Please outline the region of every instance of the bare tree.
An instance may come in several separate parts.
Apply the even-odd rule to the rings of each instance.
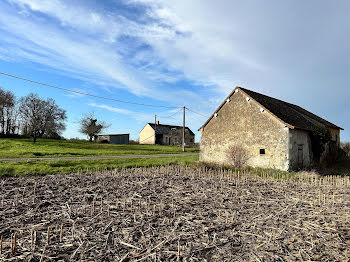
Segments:
[[[340,146],[341,146],[341,148],[349,158],[350,156],[350,142],[342,142]]]
[[[16,98],[12,91],[6,91],[0,88],[0,133],[3,135],[8,135],[15,132],[16,122]]]
[[[45,135],[49,137],[53,134],[59,134],[65,129],[66,111],[58,107],[58,106],[53,99],[42,100],[37,94],[32,93],[27,96],[20,99],[20,105],[19,110],[22,122],[23,128],[23,134],[29,135],[33,137],[33,142],[35,143],[38,137],[42,137]]]
[[[102,121],[98,121],[98,119],[96,119],[93,113],[90,113],[86,115],[79,121],[80,127],[79,131],[83,134],[87,135],[89,137],[89,141],[92,142],[94,137],[100,133],[105,129],[109,127],[106,123]]]
[[[41,126],[39,133],[39,137],[47,136],[45,137],[51,138],[59,136],[62,131],[65,130],[65,123],[62,121],[66,120],[66,111],[62,109],[59,108],[53,99],[50,98],[45,101],[44,102],[44,109],[42,117]]]

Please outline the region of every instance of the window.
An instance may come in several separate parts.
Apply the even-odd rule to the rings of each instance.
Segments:
[[[260,149],[260,155],[265,155],[265,149]]]

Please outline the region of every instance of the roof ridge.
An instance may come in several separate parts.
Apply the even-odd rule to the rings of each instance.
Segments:
[[[160,124],[161,123],[157,124],[149,122],[148,124],[153,125],[163,126],[180,127],[182,128],[183,126],[181,125],[174,125]],[[186,127],[188,128],[188,126],[185,126]]]
[[[238,87],[244,91],[245,90],[246,90],[250,92],[256,93],[256,94],[264,96],[269,98],[272,99],[285,103],[289,105],[298,106],[298,105],[290,103],[280,99],[270,96],[254,91],[244,88]]]
[[[276,98],[263,94],[244,88],[237,86],[227,97],[201,127],[199,130],[207,125],[214,115],[216,113],[225,105],[225,100],[232,96],[237,89],[241,90],[242,92],[250,97],[257,103],[268,111],[281,122],[291,127],[292,128],[296,128],[308,130],[312,130],[317,123],[325,126],[330,127],[342,129],[342,128],[311,112],[298,105],[287,102],[280,99]]]
[[[283,103],[289,106],[300,115],[305,118],[303,115],[306,113],[306,116],[307,116],[320,123],[326,126],[333,127],[337,127],[341,129],[340,127],[321,117],[298,105],[279,99],[263,94],[247,89],[243,88],[240,88],[244,91],[246,90],[250,92],[254,93],[258,95],[267,97],[267,98],[275,100]],[[307,114],[310,114],[309,117]],[[305,111],[303,112],[299,112],[301,111]],[[306,119],[306,120],[310,121],[307,119]],[[323,120],[323,124],[322,122]]]

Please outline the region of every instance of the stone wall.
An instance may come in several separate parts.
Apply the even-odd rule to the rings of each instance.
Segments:
[[[247,151],[249,155],[248,165],[255,167],[274,168],[284,170],[289,170],[289,165],[288,156],[289,152],[288,147],[288,128],[270,113],[265,111],[254,101],[250,99],[241,90],[233,94],[228,102],[221,108],[216,117],[213,117],[201,132],[200,155],[200,161],[222,165],[230,165],[229,155],[228,151],[230,146],[235,144],[242,145]],[[260,154],[260,149],[264,149],[265,154]]]
[[[160,143],[164,145],[182,145],[182,129],[181,127],[179,128],[175,128],[168,134],[161,134],[156,137],[160,136],[160,140],[156,143]],[[154,129],[148,124],[140,131],[139,142],[141,144],[155,144],[156,138]],[[193,146],[195,141],[195,137],[187,128],[185,131],[185,145],[188,146]],[[169,140],[166,139],[168,138]]]
[[[172,131],[171,133],[166,135],[166,136],[170,137],[170,144],[173,145],[182,145],[182,136],[183,132],[182,128],[177,128],[173,130]],[[195,140],[195,136],[187,129],[185,129],[185,146],[193,146]]]

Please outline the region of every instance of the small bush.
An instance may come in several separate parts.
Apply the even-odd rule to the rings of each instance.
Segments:
[[[233,168],[241,168],[247,164],[248,159],[249,159],[247,150],[241,145],[231,145],[228,150],[228,158]]]
[[[350,142],[342,142],[341,145],[341,149],[345,152],[348,157],[350,157]]]

